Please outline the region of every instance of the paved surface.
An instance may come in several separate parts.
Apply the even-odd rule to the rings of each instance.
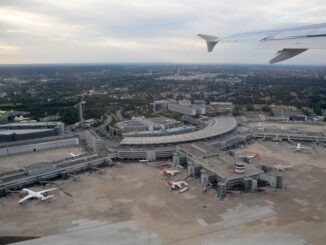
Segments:
[[[253,162],[254,165],[266,162],[271,164],[286,156],[283,163],[294,162],[295,167],[284,174],[284,180],[287,190],[269,191],[265,193],[247,194],[231,197],[224,201],[217,200],[215,190],[210,189],[205,193],[201,192],[199,179],[187,179],[191,190],[183,193],[172,192],[167,188],[165,180],[158,169],[137,163],[123,164],[122,167],[108,168],[101,174],[83,174],[78,181],[66,180],[60,185],[65,191],[71,193],[72,198],[59,191],[55,193],[57,199],[47,203],[29,202],[22,206],[17,205],[19,197],[15,196],[0,199],[0,236],[39,236],[44,238],[23,242],[22,244],[167,244],[312,244],[326,244],[326,201],[325,178],[326,168],[325,159],[326,149],[319,148],[318,153],[312,154],[293,153],[282,145],[275,143],[262,142],[251,145],[240,151],[251,153],[259,150],[262,159]],[[174,179],[181,178],[186,175],[185,170],[180,176],[176,175]]]
[[[299,123],[297,122],[293,123],[289,123],[265,122],[261,122],[257,123],[251,123],[247,124],[250,126],[257,127],[262,127],[266,129],[283,130],[289,130],[305,132],[320,133],[326,134],[326,126],[322,125],[312,125]]]

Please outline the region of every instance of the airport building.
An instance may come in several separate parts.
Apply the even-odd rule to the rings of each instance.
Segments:
[[[4,124],[0,125],[0,142],[6,142],[24,140],[54,136],[63,135],[64,133],[64,123],[60,122],[28,122],[24,123],[16,123]]]
[[[156,112],[166,111],[168,108],[168,104],[171,102],[168,100],[156,100],[158,101],[154,101],[154,102],[150,104],[153,106],[153,111]]]
[[[205,104],[194,104],[186,103],[183,101],[179,101],[178,103],[174,102],[172,102],[168,103],[168,110],[171,111],[185,115],[194,116],[200,115],[204,115],[206,112],[206,108]]]
[[[114,126],[109,126],[109,132],[111,136],[133,137],[148,136],[160,136],[167,135],[180,134],[194,131],[196,127],[191,125],[186,125],[181,122],[174,119],[163,117],[150,118],[140,117],[135,117],[130,120],[127,120],[119,122]]]
[[[47,150],[67,147],[80,145],[80,141],[78,136],[74,134],[66,134],[62,135],[47,137],[42,137],[17,141],[9,142],[2,142],[0,145],[0,156],[7,156],[19,154],[24,153],[32,153]]]
[[[122,121],[117,123],[117,127],[124,133],[139,131],[151,131],[165,129],[173,128],[179,125],[181,123],[177,121],[177,120],[169,118],[164,117],[150,118],[146,118],[144,116],[140,117],[134,117],[130,120]]]
[[[201,120],[202,123],[197,131],[187,132],[169,135],[156,135],[133,137],[128,136],[123,138],[119,145],[116,149],[119,159],[123,159],[127,160],[136,159],[156,160],[163,159],[172,158],[178,144],[183,144],[189,142],[211,142],[235,131],[237,127],[237,123],[235,119],[231,117],[219,117],[215,118],[211,118],[205,121]]]
[[[120,143],[121,146],[137,147],[154,146],[169,146],[189,142],[206,141],[218,138],[232,132],[236,129],[237,125],[237,121],[232,117],[214,117],[216,118],[211,118],[204,122],[205,126],[200,129],[196,131],[187,133],[170,135],[160,136],[135,137],[125,137]]]
[[[251,164],[247,164],[226,154],[220,154],[219,150],[216,148],[204,143],[194,143],[190,144],[178,145],[176,148],[176,153],[174,154],[173,161],[175,165],[187,166],[189,176],[199,177],[204,191],[210,185],[216,186],[218,198],[224,199],[228,191],[239,190],[246,192],[256,192],[258,187],[258,182],[261,181],[266,182],[270,185],[276,188],[282,188],[282,175],[275,176],[266,174],[260,169]]]

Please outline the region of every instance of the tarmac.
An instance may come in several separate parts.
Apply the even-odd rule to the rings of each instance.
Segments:
[[[297,131],[311,133],[320,133],[326,135],[326,129],[325,125],[321,125],[315,124],[316,125],[309,124],[305,124],[297,122],[285,122],[281,123],[275,122],[261,122],[257,123],[249,123],[248,126],[255,127],[265,128],[265,129],[284,130]]]
[[[281,161],[285,164],[294,162],[294,168],[284,172],[284,190],[269,189],[265,192],[251,193],[244,193],[234,196],[230,196],[224,201],[219,200],[214,189],[202,192],[199,179],[191,178],[186,179],[190,187],[188,191],[183,193],[172,191],[166,185],[166,179],[159,169],[140,163],[121,164],[116,167],[103,169],[102,173],[82,174],[76,181],[70,179],[56,182],[65,192],[71,194],[71,197],[60,190],[54,192],[56,199],[49,202],[30,201],[21,206],[17,204],[19,197],[16,193],[9,197],[0,199],[0,236],[28,236],[41,238],[18,243],[22,244],[178,244],[290,244],[316,244],[321,245],[326,243],[326,198],[324,186],[326,182],[326,149],[316,146],[317,151],[306,153],[293,152],[288,143],[257,142],[240,150],[236,154],[260,152],[260,160],[253,160],[251,164],[258,165],[263,163],[272,165]],[[183,170],[181,174],[173,177],[174,180],[181,179],[188,174]],[[34,191],[43,187],[32,187]]]

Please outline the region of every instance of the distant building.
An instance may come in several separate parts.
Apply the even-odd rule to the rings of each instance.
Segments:
[[[121,133],[134,132],[150,131],[159,130],[173,128],[177,127],[180,123],[174,119],[166,118],[167,117],[146,118],[142,116],[143,117],[134,117],[130,120],[126,120],[124,121],[118,122],[116,126],[123,132]]]
[[[278,105],[271,105],[271,109],[275,117],[279,117],[288,118],[290,116],[294,115],[298,115],[302,112],[294,106]]]
[[[324,117],[316,115],[311,115],[313,116],[307,117],[307,120],[314,122],[319,122],[323,121]]]
[[[168,110],[171,111],[179,113],[185,115],[194,116],[198,115],[202,115],[206,114],[206,106],[204,105],[199,105],[191,104],[191,102],[187,100],[181,100],[183,101],[179,101],[179,103],[172,102],[168,104]]]
[[[204,100],[196,100],[195,99],[194,104],[199,105],[205,105],[206,103],[206,101]]]
[[[186,106],[191,106],[191,101],[187,99],[182,99],[184,100],[179,100],[178,103],[179,105]]]
[[[30,119],[26,117],[26,118],[22,115],[18,116],[15,116],[14,118],[14,122],[28,122],[29,120]]]
[[[59,121],[61,118],[58,114],[56,115],[51,115],[46,117],[40,118],[40,122],[44,122],[55,121]]]
[[[231,113],[234,106],[232,102],[210,102],[210,105],[208,106],[207,113],[212,115],[221,114],[226,114]]]
[[[307,116],[305,115],[291,115],[293,116],[289,116],[289,121],[307,121]]]
[[[3,120],[5,119],[6,115],[6,111],[1,111],[0,109],[0,119]]]
[[[4,124],[0,125],[0,142],[6,142],[22,140],[26,140],[40,138],[53,136],[60,135],[64,135],[64,123],[60,122],[27,122],[23,123],[16,123]]]
[[[321,112],[323,117],[325,118],[326,116],[326,109],[322,109]]]
[[[153,111],[156,112],[166,111],[168,108],[168,106],[169,100],[156,100],[158,101],[154,101],[151,105],[153,106]]]

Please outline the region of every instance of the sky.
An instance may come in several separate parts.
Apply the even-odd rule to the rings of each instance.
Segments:
[[[273,50],[257,48],[256,44],[245,45],[233,44],[221,44],[211,53],[207,53],[205,42],[195,35],[201,33],[217,36],[226,36],[234,33],[272,29],[310,24],[326,23],[326,0],[167,0],[0,0],[0,64],[61,63],[128,63],[132,62],[177,63],[223,63],[266,64],[273,57],[277,50]],[[326,65],[326,50],[309,50],[283,64],[313,64]]]

